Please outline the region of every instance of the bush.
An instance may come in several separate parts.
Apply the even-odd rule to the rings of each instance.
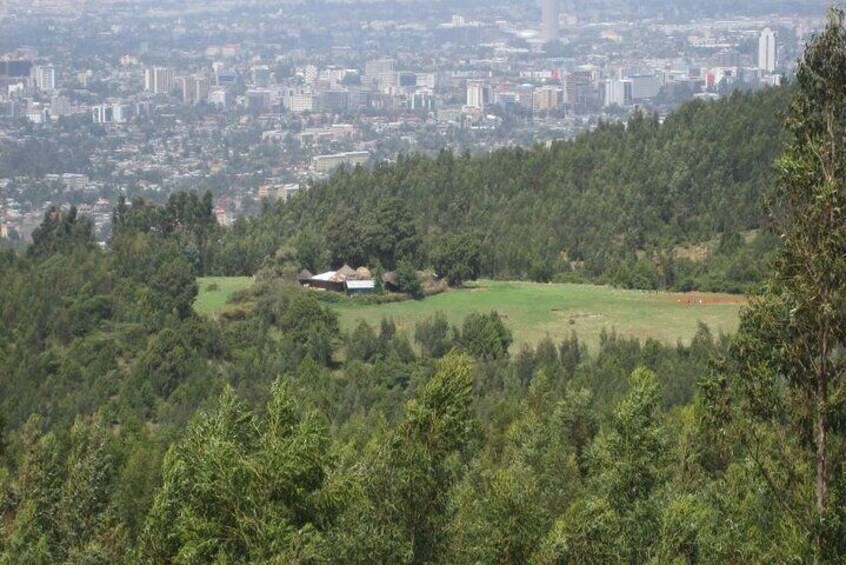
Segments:
[[[409,262],[401,261],[396,270],[397,284],[400,291],[408,294],[415,299],[423,299],[423,293],[422,284],[413,267]]]
[[[477,359],[484,360],[495,360],[507,357],[509,347],[513,340],[511,332],[505,326],[500,316],[495,310],[488,314],[472,313],[465,318],[461,334],[460,343],[462,348]]]

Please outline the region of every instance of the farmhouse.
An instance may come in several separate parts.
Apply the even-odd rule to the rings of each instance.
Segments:
[[[307,280],[306,284],[303,285],[311,288],[335,291],[336,292],[343,292],[345,279],[338,275],[337,271],[328,271],[314,276]]]
[[[354,270],[346,264],[336,271],[329,271],[315,275],[303,269],[297,277],[298,282],[305,287],[340,292],[345,292],[349,295],[369,294],[375,291],[376,286],[371,273],[365,266]]]
[[[375,292],[375,281],[371,279],[369,280],[345,280],[345,288],[348,295],[352,296],[354,295],[369,294]]]

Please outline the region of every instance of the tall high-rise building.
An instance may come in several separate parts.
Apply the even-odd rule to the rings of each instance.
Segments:
[[[483,83],[479,82],[467,82],[466,106],[473,108],[483,109],[485,105],[485,87]]]
[[[209,96],[211,85],[211,81],[206,77],[198,77],[195,81],[195,93],[194,102],[197,103],[206,102]]]
[[[41,90],[47,92],[51,92],[56,90],[56,74],[55,67],[47,65],[49,66],[39,66],[35,68],[35,82],[37,87]]]
[[[776,40],[775,33],[768,27],[761,32],[759,43],[758,66],[762,71],[773,72],[776,67]]]
[[[318,111],[330,113],[342,113],[348,110],[350,103],[350,99],[349,92],[342,90],[329,90],[320,92],[316,95],[313,104]]]
[[[144,75],[144,90],[148,92],[154,92],[155,88],[155,68],[146,68]]]
[[[616,105],[621,107],[630,106],[633,102],[633,85],[631,80],[625,79],[613,79],[605,82],[605,94],[604,105],[608,107]]]
[[[533,97],[533,111],[544,111],[555,110],[561,105],[562,97],[562,92],[561,88],[552,86],[544,86],[534,90]]]
[[[377,86],[383,74],[389,74],[394,72],[394,59],[381,59],[368,61],[365,66],[364,80],[365,86]]]
[[[190,76],[187,76],[181,79],[182,93],[183,102],[186,104],[193,104],[195,95],[196,86],[194,77]]]
[[[210,88],[210,80],[206,77],[199,75],[186,76],[182,80],[182,90],[183,102],[186,104],[199,104],[208,100]]]
[[[319,77],[319,70],[317,66],[313,65],[306,65],[303,70],[303,74],[305,81],[307,85],[314,85],[317,81]]]
[[[599,108],[600,103],[600,99],[598,90],[594,80],[594,72],[591,70],[579,70],[574,72],[568,73],[565,84],[567,103],[571,112],[577,115],[581,115],[589,113]]]
[[[161,67],[153,67],[145,69],[145,74],[144,87],[146,91],[155,94],[168,94],[173,88],[173,71],[167,68]]]
[[[558,0],[542,0],[542,6],[541,39],[546,42],[557,41],[559,34],[559,13]]]
[[[663,85],[662,77],[652,74],[634,74],[629,77],[632,87],[632,99],[636,101],[653,98],[659,93]]]

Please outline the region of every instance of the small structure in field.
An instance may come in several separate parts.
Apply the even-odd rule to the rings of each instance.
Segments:
[[[386,289],[391,292],[400,292],[397,275],[395,271],[391,271],[382,274],[382,281]]]
[[[302,269],[298,274],[296,278],[298,282],[302,285],[307,285],[310,279],[315,276],[307,269]]]
[[[327,290],[337,292],[344,292],[351,296],[375,292],[376,286],[371,273],[365,266],[354,270],[346,264],[336,271],[329,271],[315,275],[303,270],[297,278],[301,285],[309,288]]]
[[[368,294],[375,292],[375,281],[371,279],[369,280],[353,280],[349,279],[345,281],[345,286],[347,295],[352,296]]]
[[[336,271],[328,271],[314,276],[308,281],[308,287],[313,288],[327,290],[338,292],[343,292],[345,279],[341,277],[339,277]]]
[[[336,275],[343,278],[345,280],[355,277],[356,271],[346,264],[344,264],[341,268],[336,271]]]
[[[370,270],[363,266],[359,266],[355,271],[355,280],[364,281],[373,280],[373,276]]]

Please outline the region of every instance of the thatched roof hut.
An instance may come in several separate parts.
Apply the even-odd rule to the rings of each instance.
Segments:
[[[364,266],[359,266],[355,271],[355,276],[357,280],[372,280],[373,276],[371,272]]]
[[[397,283],[397,276],[396,272],[392,271],[383,273],[381,277],[386,289],[392,292],[396,292],[400,289]]]
[[[344,279],[348,278],[356,275],[356,271],[346,264],[344,264],[341,268],[336,271],[336,275]]]
[[[296,277],[297,281],[301,283],[305,283],[309,281],[314,275],[307,269],[303,269],[298,273]]]

